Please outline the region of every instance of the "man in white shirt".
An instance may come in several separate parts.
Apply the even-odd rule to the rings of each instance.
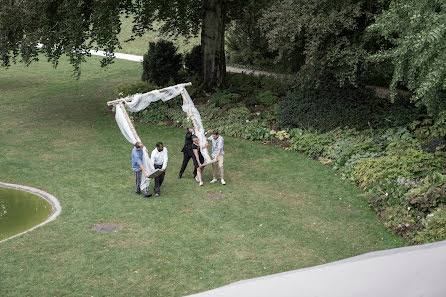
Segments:
[[[162,142],[157,142],[156,144],[156,148],[152,151],[151,156],[151,160],[154,165],[155,169],[160,169],[163,171],[165,171],[167,166],[168,160],[168,152],[166,147],[164,147]],[[160,194],[160,188],[164,180],[165,172],[164,172],[163,173],[156,177],[155,180],[155,186],[154,188],[155,196],[159,196]]]

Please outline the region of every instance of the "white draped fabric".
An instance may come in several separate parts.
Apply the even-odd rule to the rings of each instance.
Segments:
[[[145,109],[153,102],[160,100],[167,101],[179,95],[184,91],[184,97],[182,109],[187,115],[190,120],[194,119],[197,125],[195,133],[199,139],[200,147],[206,145],[207,141],[205,136],[200,114],[199,113],[185,88],[185,84],[179,84],[161,90],[155,90],[147,93],[130,96],[131,100],[129,103],[125,101],[126,107],[129,111],[136,112]],[[123,135],[130,143],[134,144],[138,141],[133,134],[131,129],[126,119],[125,112],[119,104],[115,104],[116,110],[115,119]],[[151,162],[145,147],[143,149],[143,164],[144,168],[149,174],[153,172],[154,168]],[[206,163],[210,163],[211,161],[207,148],[203,148],[201,151]],[[150,179],[144,178],[141,184],[141,190],[149,186]]]

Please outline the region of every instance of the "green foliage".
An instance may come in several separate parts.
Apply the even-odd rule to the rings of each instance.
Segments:
[[[438,241],[445,240],[446,238],[446,207],[443,206],[439,208],[428,217],[424,224],[425,228],[421,231],[417,232],[413,238],[414,243],[421,244]]]
[[[263,127],[247,127],[244,132],[244,137],[249,140],[258,140],[262,141],[270,139],[271,136],[269,128]]]
[[[420,102],[426,106],[432,115],[445,110],[446,104],[446,3],[442,0],[402,0],[391,2],[390,8],[376,18],[376,23],[369,27],[369,31],[380,34],[392,45],[370,57],[371,62],[389,61],[393,64],[394,70],[391,86],[392,96],[395,96],[395,90],[398,84],[405,84],[414,94],[412,99]]]
[[[291,132],[292,138],[290,141],[290,145],[291,149],[300,152],[304,153],[311,156],[318,157],[323,156],[327,146],[332,142],[332,138],[330,135],[317,133],[315,132],[305,131],[301,129],[293,129]]]
[[[289,88],[289,84],[286,80],[273,77],[265,76],[259,76],[249,75],[238,73],[227,73],[226,81],[224,87],[222,88],[227,89],[231,92],[237,93],[244,97],[252,96],[256,94],[260,91],[269,91],[273,92],[276,96],[280,97],[284,96]]]
[[[412,232],[422,228],[420,220],[418,215],[404,206],[398,205],[388,207],[381,213],[381,217],[384,221],[384,225],[394,233],[396,234],[403,235],[403,236],[410,232]]]
[[[203,69],[202,66],[202,52],[201,45],[195,45],[190,52],[185,55],[185,67],[187,72],[191,74],[196,75],[201,78]]]
[[[363,70],[364,62],[368,50],[364,45],[370,43],[374,45],[375,40],[366,42],[364,35],[365,28],[373,22],[375,16],[388,5],[388,1],[369,1],[365,0],[357,1],[344,0],[340,1],[322,0],[284,0],[275,2],[273,6],[265,12],[260,21],[260,25],[267,39],[270,51],[278,51],[278,60],[289,64],[299,71],[297,77],[303,79],[316,80],[328,74],[333,75],[334,79],[342,84],[347,82],[355,83],[357,75]]]
[[[232,104],[237,103],[241,96],[238,94],[225,91],[217,91],[211,95],[209,101],[219,107],[227,107]]]
[[[365,187],[375,182],[390,179],[395,179],[399,177],[410,178],[422,178],[433,172],[441,171],[443,167],[443,163],[441,159],[432,154],[412,149],[408,149],[403,151],[396,151],[389,155],[376,158],[371,158],[359,160],[354,171],[355,178],[361,186]]]
[[[263,11],[267,10],[270,5],[273,1],[267,0],[263,0],[261,1],[252,1],[251,4],[241,11],[241,17],[239,18],[228,27],[226,35],[227,57],[229,63],[234,64],[250,65],[265,68],[271,68],[274,63],[274,58],[278,55],[275,51],[273,52],[268,49],[268,44],[258,25],[258,20],[262,15]]]
[[[144,55],[142,81],[150,81],[155,83],[160,86],[167,84],[172,79],[176,82],[178,82],[178,73],[181,68],[182,58],[180,54],[177,54],[177,49],[172,42],[163,40],[153,43],[155,42],[150,42],[148,52]]]
[[[410,190],[405,196],[405,198],[410,204],[413,208],[419,211],[424,212],[429,212],[441,205],[446,205],[446,176],[438,173],[435,173],[425,178],[420,186]]]
[[[279,99],[272,91],[268,90],[267,91],[259,92],[257,95],[257,99],[259,103],[260,104],[266,106],[270,106],[278,102],[279,100]]]
[[[379,105],[380,99],[376,98],[371,90],[351,87],[339,87],[328,82],[326,84],[315,87],[311,86],[307,86],[299,88],[288,94],[286,98],[279,104],[278,122],[281,127],[313,128],[325,132],[340,127],[354,127],[360,129],[385,125],[384,119],[378,115]]]

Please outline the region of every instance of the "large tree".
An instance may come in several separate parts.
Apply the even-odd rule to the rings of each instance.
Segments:
[[[270,50],[278,52],[280,60],[300,66],[298,77],[315,81],[320,77],[329,76],[341,83],[356,83],[356,79],[359,73],[364,70],[364,64],[365,58],[368,54],[367,43],[369,42],[364,34],[366,27],[374,21],[374,17],[387,7],[389,0],[376,1],[370,0],[279,0],[268,10],[264,14],[260,20],[260,25],[268,41]]]
[[[442,0],[394,0],[385,12],[377,18],[376,23],[369,27],[369,31],[381,34],[392,45],[369,57],[371,61],[384,62],[391,62],[394,67],[393,79],[391,85],[394,97],[397,85],[402,84],[406,86],[414,93],[413,100],[424,104],[430,113],[434,114],[446,109],[446,1]]]
[[[113,61],[113,53],[121,46],[116,36],[120,32],[121,20],[122,14],[135,16],[134,31],[135,35],[140,35],[146,30],[150,30],[155,21],[162,21],[162,31],[168,34],[189,36],[201,33],[201,42],[203,54],[203,75],[204,83],[211,85],[220,85],[225,75],[224,33],[226,24],[231,20],[238,17],[240,8],[250,4],[253,0],[106,0],[0,0],[0,56],[3,66],[7,67],[20,56],[22,62],[28,64],[38,59],[41,52],[56,66],[61,55],[67,55],[74,66],[76,73],[80,74],[80,65],[84,60],[90,49],[102,49],[109,53],[102,61],[103,67]],[[42,43],[42,47],[37,46]]]

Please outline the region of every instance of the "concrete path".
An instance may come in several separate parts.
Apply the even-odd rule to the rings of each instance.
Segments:
[[[268,76],[271,75],[276,76],[282,74],[277,74],[265,71],[254,70],[241,68],[237,67],[227,66],[226,69],[227,72],[253,74],[257,76],[262,75]],[[143,60],[143,56],[134,55],[119,53],[115,53],[115,58],[120,59],[138,62],[142,62]],[[90,51],[91,56],[92,55],[101,56],[105,56],[105,52],[103,51]]]
[[[364,297],[446,297],[446,241],[431,244],[374,252],[343,260],[323,265],[241,281],[202,293],[191,295],[189,297],[226,297],[230,296],[257,297],[273,296],[278,297]]]

